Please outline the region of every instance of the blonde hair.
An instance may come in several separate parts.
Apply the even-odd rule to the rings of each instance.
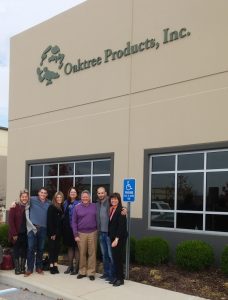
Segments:
[[[26,189],[22,189],[24,190],[20,190],[19,197],[20,199],[22,195],[23,194],[27,194],[29,197],[29,191]]]
[[[58,195],[60,195],[62,198],[62,204],[64,201],[64,194],[60,191],[59,191],[55,193],[52,199],[52,204],[58,208],[60,208],[61,204],[60,206],[56,201]]]

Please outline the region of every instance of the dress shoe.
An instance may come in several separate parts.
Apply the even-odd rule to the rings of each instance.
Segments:
[[[118,280],[116,279],[111,279],[113,280],[109,281],[109,284],[113,284]]]
[[[56,274],[54,268],[55,267],[50,267],[50,273],[52,274]]]
[[[86,277],[86,275],[78,274],[77,279],[82,279],[82,278]]]
[[[36,271],[37,273],[43,275],[44,273],[42,269],[41,268],[37,268]]]
[[[59,274],[60,273],[58,267],[56,266],[52,267],[54,268],[54,272],[55,274]]]
[[[63,274],[68,274],[72,272],[73,272],[73,266],[68,266],[67,270],[63,272],[65,273]]]
[[[117,287],[124,284],[124,280],[116,280],[116,282],[112,285],[115,287]]]
[[[90,274],[89,278],[92,282],[93,281],[95,280],[95,276],[91,275]]]
[[[27,271],[24,273],[24,277],[27,277],[31,275],[33,273],[29,271]]]
[[[106,279],[107,277],[107,276],[103,274],[104,275],[102,275],[98,278],[102,279]]]

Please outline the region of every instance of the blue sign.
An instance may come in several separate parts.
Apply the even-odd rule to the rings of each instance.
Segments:
[[[123,186],[123,201],[128,202],[134,202],[135,200],[135,179],[124,179]]]

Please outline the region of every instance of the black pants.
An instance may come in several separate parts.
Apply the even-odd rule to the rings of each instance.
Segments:
[[[124,278],[123,262],[124,258],[124,254],[125,250],[126,240],[119,240],[119,241],[116,247],[112,247],[112,252],[114,264],[115,272],[115,276],[117,280],[123,280]]]
[[[18,235],[18,238],[13,246],[13,250],[14,256],[15,259],[19,259],[20,257],[22,258],[26,258],[27,254],[27,234],[25,233]]]
[[[49,258],[50,265],[51,264],[56,263],[58,261],[58,257],[60,250],[60,237],[56,236],[56,239],[54,240],[52,240],[49,236],[48,241]]]

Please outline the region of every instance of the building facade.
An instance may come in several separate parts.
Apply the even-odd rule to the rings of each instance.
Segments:
[[[94,199],[97,186],[105,185],[109,191],[122,191],[124,178],[136,178],[136,201],[132,204],[131,215],[132,234],[139,238],[148,235],[159,235],[168,239],[174,249],[177,243],[185,239],[202,239],[212,244],[218,256],[227,240],[228,232],[228,123],[226,119],[228,91],[228,21],[227,16],[228,2],[208,0],[205,8],[205,1],[159,0],[117,0],[113,3],[109,0],[88,0],[82,4],[20,34],[11,39],[9,151],[7,191],[7,205],[17,197],[19,190],[26,185],[32,194],[36,194],[39,186],[46,185],[50,196],[59,189],[65,193],[70,185],[77,185],[80,191],[85,188],[90,190]]]
[[[2,127],[0,127],[0,207],[5,207],[6,203],[6,187],[7,169],[7,158],[8,140],[8,128]]]

